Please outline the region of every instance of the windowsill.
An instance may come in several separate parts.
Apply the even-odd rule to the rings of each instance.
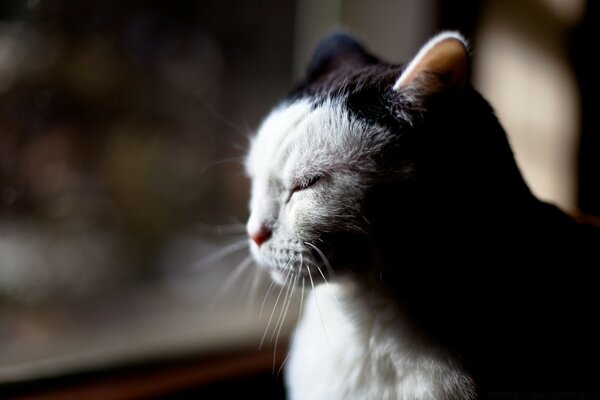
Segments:
[[[143,365],[158,361],[210,357],[221,354],[246,354],[266,357],[258,349],[277,296],[276,290],[272,290],[264,305],[264,314],[260,317],[261,306],[268,286],[265,280],[259,282],[256,296],[250,301],[243,282],[231,288],[224,300],[210,306],[223,283],[223,278],[231,273],[233,267],[222,267],[218,276],[202,276],[204,289],[196,296],[182,296],[171,288],[155,285],[131,288],[102,300],[102,304],[73,304],[66,307],[31,308],[13,311],[7,318],[3,316],[0,321],[13,331],[6,336],[0,327],[0,332],[5,339],[0,347],[0,386],[62,377],[135,365]],[[298,316],[298,307],[292,305],[283,323],[279,340],[278,356],[285,355],[285,344]],[[279,305],[265,340],[264,349],[272,349],[274,342],[270,336],[279,313]],[[214,280],[213,291],[206,290],[206,279]],[[273,350],[268,350],[268,358],[273,362]]]
[[[68,400],[89,399],[116,400],[136,398],[157,398],[163,396],[179,398],[181,394],[189,394],[194,398],[213,398],[215,392],[228,398],[224,390],[237,394],[241,388],[246,395],[250,395],[249,390],[264,397],[265,393],[279,391],[275,398],[282,398],[282,380],[280,375],[272,372],[278,370],[286,355],[281,351],[273,359],[273,348],[257,351],[240,351],[227,353],[216,356],[207,355],[199,357],[185,357],[178,359],[133,365],[47,379],[23,382],[0,386],[0,391],[11,398],[23,400],[52,399]],[[281,348],[286,349],[286,343],[282,343]]]

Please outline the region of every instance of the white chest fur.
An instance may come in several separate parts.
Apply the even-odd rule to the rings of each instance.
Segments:
[[[294,400],[323,400],[450,399],[474,399],[473,382],[446,353],[423,342],[410,330],[396,307],[380,295],[372,295],[349,284],[327,286],[321,285],[308,297],[302,320],[294,336],[286,377],[289,399]]]

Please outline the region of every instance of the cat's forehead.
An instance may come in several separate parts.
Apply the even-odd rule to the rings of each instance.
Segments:
[[[306,98],[291,102],[287,102],[276,108],[261,125],[252,143],[246,166],[250,176],[265,178],[290,179],[304,170],[315,168],[316,164],[329,162],[331,149],[344,145],[340,141],[341,137],[349,135],[349,130],[344,121],[343,105],[338,101],[317,102],[311,98]]]
[[[252,140],[249,153],[246,159],[246,167],[247,173],[251,176],[264,175],[277,162],[276,157],[278,152],[282,147],[285,141],[289,141],[293,133],[298,130],[299,126],[306,125],[305,121],[311,112],[313,107],[309,101],[305,100],[299,100],[292,103],[287,103],[280,106],[271,112],[261,125],[256,135]]]
[[[265,119],[252,142],[249,154],[246,160],[246,168],[249,176],[256,176],[274,168],[274,163],[283,163],[285,152],[294,149],[296,158],[308,152],[323,150],[322,146],[342,148],[355,147],[364,139],[364,133],[369,130],[357,126],[365,123],[369,126],[385,123],[390,116],[389,111],[383,106],[401,67],[397,65],[379,63],[358,69],[349,69],[341,68],[313,82],[303,82],[291,93],[283,104],[278,107]],[[284,168],[284,164],[277,167]]]
[[[305,176],[315,172],[339,171],[352,166],[359,162],[363,162],[386,141],[386,135],[377,127],[369,124],[353,115],[348,109],[343,99],[334,98],[325,100],[303,99],[287,103],[275,109],[262,124],[252,143],[246,163],[247,171],[250,176],[264,179],[277,178],[283,181]]]
[[[323,99],[328,98],[344,98],[356,93],[364,91],[373,91],[384,92],[392,88],[392,86],[404,67],[398,64],[379,63],[374,64],[359,68],[354,68],[342,65],[337,69],[314,80],[301,82],[288,96],[291,99],[304,97],[319,98]]]

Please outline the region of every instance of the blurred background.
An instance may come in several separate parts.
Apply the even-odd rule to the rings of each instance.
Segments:
[[[441,29],[460,29],[472,42],[473,83],[491,102],[508,132],[519,164],[534,193],[577,217],[591,221],[600,216],[600,147],[594,102],[598,87],[594,38],[598,37],[598,6],[586,0],[489,0],[485,1],[401,0],[192,1],[4,0],[0,3],[0,394],[17,398],[91,398],[226,397],[235,390],[262,394],[263,398],[282,398],[281,377],[276,373],[286,354],[286,338],[298,315],[295,299],[286,318],[279,317],[283,301],[276,304],[277,290],[248,263],[243,227],[247,214],[248,182],[240,165],[249,137],[268,111],[299,79],[316,43],[325,33],[341,27],[353,33],[375,53],[390,61],[407,61],[431,35]],[[272,315],[274,320],[265,335],[266,324]]]

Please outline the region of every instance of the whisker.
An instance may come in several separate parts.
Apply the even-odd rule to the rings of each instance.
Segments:
[[[202,174],[209,170],[210,169],[223,164],[231,163],[244,166],[243,165],[244,156],[240,156],[238,157],[234,157],[218,160],[209,164],[200,170],[199,173]]]
[[[290,303],[291,301],[291,296],[292,290],[294,286],[294,279],[297,279],[297,275],[293,274],[292,278],[289,283],[286,292],[280,313],[280,315],[274,328],[270,339],[272,341],[279,325],[283,323],[284,311],[287,303],[288,305],[288,299]]]
[[[280,299],[282,293],[290,276],[292,269],[290,268],[282,285],[274,306],[269,318],[265,331],[261,339],[261,341],[259,345],[259,351],[262,347],[264,342],[264,340],[268,331],[274,314]]]
[[[238,279],[241,274],[253,261],[252,256],[248,255],[245,259],[241,261],[232,273],[227,279],[223,286],[219,290],[209,305],[209,309],[211,309],[215,306],[216,302],[221,300],[224,295],[230,288],[233,283]]]
[[[199,96],[198,99],[202,104],[206,110],[210,112],[215,118],[226,126],[231,128],[235,130],[238,134],[245,135],[249,132],[242,126],[235,123],[231,121],[224,116],[212,105],[208,101],[203,98]]]
[[[305,278],[303,275],[302,280],[302,284],[300,302],[298,318],[296,325],[297,330],[300,323],[302,314],[303,301],[305,286]],[[280,374],[291,353],[291,350],[288,350],[288,352],[279,369],[278,368],[277,376],[278,378]],[[300,270],[301,272],[301,267]]]
[[[241,132],[241,137],[236,137],[234,141],[232,142],[231,146],[232,148],[241,152],[246,155],[251,144],[255,133],[255,129],[251,127],[249,123],[244,120],[240,126],[245,130]]]
[[[201,223],[197,225],[197,230],[201,233],[216,235],[239,234],[246,234],[246,225],[241,223],[231,224],[213,225]]]
[[[305,242],[305,244],[310,246],[315,249],[324,263],[327,269],[330,276],[334,276],[334,271],[329,261],[325,256],[321,250],[315,245],[309,242]]]
[[[333,357],[333,353],[330,341],[326,331],[324,320],[322,315],[315,288],[311,273],[310,274],[310,269],[307,264],[307,266],[306,267],[314,296],[316,305],[319,315],[323,329],[330,352],[332,357]]]
[[[192,268],[204,268],[218,261],[220,261],[230,255],[247,247],[248,245],[247,239],[243,239],[228,245],[212,254],[201,260],[191,263]]]
[[[288,350],[288,351],[285,358],[284,359],[277,372],[276,376],[278,379],[280,375],[284,367],[284,366],[288,359],[291,353],[291,350]]]
[[[266,301],[271,290],[275,284],[275,280],[271,280],[271,283],[269,287],[268,288],[261,306],[259,314],[259,320],[262,319],[262,315]]]
[[[331,288],[331,286],[325,277],[322,271],[318,265],[317,264],[313,264],[317,269],[322,277],[325,283],[328,287],[329,288]],[[329,290],[331,296],[337,304],[337,305],[341,307],[341,306],[335,295],[334,296],[333,291]]]
[[[256,268],[255,267],[250,289],[248,306],[247,311],[247,315],[250,316],[253,309],[256,303],[256,298],[257,294],[258,284],[260,280],[260,271]]]
[[[302,281],[302,285],[300,302],[299,311],[299,315],[297,323],[297,327],[299,325],[303,308],[303,301],[305,285],[305,277],[303,277]]]
[[[271,282],[268,288],[262,303],[261,306],[259,314],[259,320],[262,319],[262,315],[266,301],[271,290],[274,286],[275,284],[275,280],[271,279]],[[284,269],[291,263],[292,259],[291,257],[290,259],[286,264],[284,267]]]
[[[278,343],[278,339],[285,320],[285,316],[286,316],[290,306],[292,300],[292,296],[289,297],[289,298],[281,319],[281,322],[277,331],[277,336],[276,334],[275,340],[273,358],[273,368],[272,372],[275,373],[275,364],[277,347]],[[295,273],[294,279],[291,284],[290,287],[293,290],[297,282],[299,275]]]

